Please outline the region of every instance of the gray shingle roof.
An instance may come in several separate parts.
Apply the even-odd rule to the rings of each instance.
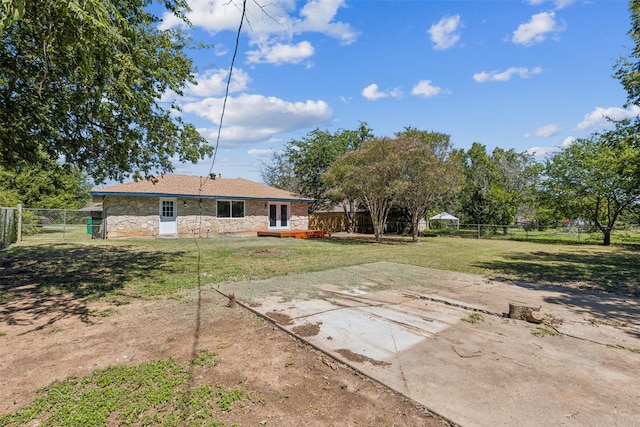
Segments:
[[[312,201],[297,194],[241,178],[215,178],[173,174],[157,176],[155,180],[144,180],[115,185],[102,188],[96,188],[92,190],[92,195],[97,196],[119,195],[136,196],[158,196],[196,198],[245,199],[253,199],[299,201]]]

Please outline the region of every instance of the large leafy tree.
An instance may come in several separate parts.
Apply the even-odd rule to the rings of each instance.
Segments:
[[[84,206],[90,199],[91,186],[87,175],[74,166],[61,166],[55,162],[51,162],[45,166],[40,164],[30,165],[23,164],[13,168],[0,168],[0,206],[15,206],[20,203],[29,208],[40,208],[57,209],[61,208],[76,209]]]
[[[612,141],[608,138],[616,134],[612,132],[604,135],[595,135],[588,139],[581,139],[555,155],[546,164],[542,188],[558,214],[571,218],[580,218],[589,221],[603,233],[603,245],[611,245],[611,232],[621,213],[640,202],[640,168],[638,164],[636,150],[624,140]]]
[[[0,30],[0,166],[15,167],[24,162],[44,165],[51,159],[77,166],[86,171],[99,183],[107,179],[122,180],[130,176],[139,178],[172,170],[172,160],[195,162],[213,151],[192,125],[184,123],[179,115],[173,114],[178,109],[176,105],[163,106],[159,100],[164,92],[173,91],[179,94],[187,82],[193,82],[194,70],[183,49],[193,44],[181,30],[159,31],[156,26],[159,20],[149,9],[154,0],[60,0],[38,1],[2,0],[2,26]],[[163,0],[161,4],[183,18],[187,7],[185,0]]]
[[[375,237],[377,241],[381,240],[389,213],[406,189],[408,183],[404,178],[404,166],[402,162],[402,154],[396,140],[388,138],[374,138],[363,143],[359,149],[348,152],[335,161],[322,176],[322,180],[329,188],[342,196],[347,196],[353,199],[360,200],[370,213],[373,225]]]
[[[405,181],[404,193],[399,197],[398,204],[406,209],[411,219],[413,240],[417,242],[419,221],[430,211],[450,197],[458,188],[462,181],[462,171],[460,166],[459,153],[451,148],[449,135],[437,132],[420,131],[414,128],[405,128],[403,132],[396,133],[396,140],[397,148],[401,154],[401,161],[403,165],[403,177]]]
[[[473,223],[480,224],[493,224],[508,225],[514,221],[519,208],[525,203],[530,202],[536,183],[538,167],[531,156],[525,153],[518,153],[513,150],[506,150],[499,148],[494,149],[492,153],[488,154],[484,145],[474,142],[464,157],[464,167],[465,183],[459,195],[460,208]]]

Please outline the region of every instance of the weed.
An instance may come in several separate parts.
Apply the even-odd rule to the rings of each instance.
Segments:
[[[48,332],[48,333],[52,334],[54,333],[61,332],[62,330],[62,328],[58,326],[50,325]]]
[[[480,321],[484,321],[484,317],[481,314],[477,313],[470,313],[467,318],[463,318],[460,320],[467,322],[471,324],[475,324]]]
[[[608,347],[626,350],[635,353],[640,354],[640,348],[636,348],[624,346],[620,344],[607,344]]]
[[[541,327],[536,327],[538,328],[533,329],[531,333],[535,336],[539,337],[543,337],[548,335],[551,336],[558,336],[562,335],[553,329]]]
[[[227,412],[232,411],[234,403],[244,398],[244,393],[240,388],[226,389],[218,383],[215,387],[205,384],[188,389],[189,371],[171,359],[164,359],[133,366],[120,365],[109,367],[82,378],[71,377],[39,389],[37,398],[29,405],[11,414],[0,416],[0,425],[7,426],[30,425],[36,420],[43,420],[44,425],[87,426],[103,426],[113,424],[129,426],[134,425],[198,426],[203,425],[220,427],[225,424],[216,419],[216,411]]]
[[[0,337],[4,336],[7,334],[4,332],[0,331]]]
[[[216,391],[217,405],[221,412],[228,412],[232,410],[234,402],[235,402],[243,398],[243,392],[238,388],[230,390],[225,390],[220,387],[220,384],[215,386],[219,389]]]
[[[285,363],[285,367],[289,367],[294,365],[295,363],[295,361],[294,360],[290,360]]]
[[[191,360],[191,364],[198,366],[206,367],[215,366],[222,362],[222,357],[217,354],[217,353],[210,351],[206,349],[199,349],[197,357]]]
[[[174,342],[176,341],[176,337],[174,336],[171,336],[167,337],[167,342],[169,343]]]
[[[110,316],[118,313],[118,310],[112,307],[107,308],[99,312],[99,316],[102,317],[108,317]]]

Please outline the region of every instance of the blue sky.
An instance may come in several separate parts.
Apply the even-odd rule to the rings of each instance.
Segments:
[[[622,118],[640,114],[640,110],[623,109],[627,94],[612,76],[614,63],[633,46],[627,34],[630,24],[627,1],[619,0],[457,0],[443,1],[419,0],[247,0],[247,16],[241,36],[215,161],[207,159],[194,166],[175,163],[177,173],[206,175],[210,169],[224,177],[242,177],[260,182],[260,166],[292,139],[300,139],[316,127],[323,130],[354,129],[365,121],[377,136],[390,136],[408,126],[424,130],[448,133],[455,148],[468,149],[474,141],[486,145],[490,151],[495,147],[533,152],[540,157],[609,126],[605,117]],[[178,98],[184,119],[194,124],[212,144],[216,143],[222,104],[238,28],[243,0],[187,0],[193,11],[188,15],[195,28],[189,30],[196,40],[214,44],[212,48],[190,52],[198,71],[198,86],[188,87],[183,97]],[[163,15],[162,29],[180,25],[173,16]],[[166,93],[163,101],[176,99],[175,94]]]

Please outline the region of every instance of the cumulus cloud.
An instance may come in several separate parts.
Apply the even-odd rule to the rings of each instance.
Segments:
[[[439,87],[432,85],[430,80],[423,80],[413,87],[412,91],[412,95],[417,95],[427,97],[432,97],[437,95],[441,93],[442,89]]]
[[[532,16],[530,21],[519,25],[517,29],[513,33],[512,42],[516,44],[520,44],[528,46],[544,41],[550,33],[557,33],[565,30],[564,25],[557,24],[556,19],[555,12],[543,12]]]
[[[298,63],[310,57],[314,54],[314,48],[308,41],[303,41],[295,45],[278,43],[273,45],[262,46],[257,50],[247,52],[248,62],[253,63],[270,63],[276,65],[280,65],[284,63]]]
[[[459,14],[454,16],[442,18],[438,23],[432,25],[427,31],[434,46],[434,49],[439,50],[445,50],[454,46],[460,40],[460,35],[458,31],[461,26],[461,19]]]
[[[560,147],[533,147],[526,150],[527,154],[533,155],[537,157],[544,157],[550,154],[557,152],[561,150]]]
[[[576,141],[576,138],[572,136],[568,136],[563,140],[562,145],[563,148],[569,147],[571,145]]]
[[[526,134],[525,137],[530,137],[534,136],[539,137],[549,137],[555,135],[559,132],[559,128],[558,126],[554,124],[550,124],[539,128],[534,132],[530,134]]]
[[[511,67],[504,71],[495,71],[487,72],[483,71],[479,73],[473,75],[473,79],[478,82],[482,83],[490,81],[509,81],[514,74],[522,78],[529,78],[530,76],[539,74],[543,71],[541,67],[537,66],[532,69],[531,70],[525,67]]]
[[[356,39],[358,35],[349,24],[334,20],[339,8],[345,6],[345,0],[314,0],[308,2],[300,12],[301,19],[294,20],[293,29],[294,33],[314,32],[319,32],[340,40],[345,44],[352,44]]]
[[[399,97],[403,94],[399,89],[395,89],[387,91],[380,91],[378,85],[374,83],[368,86],[362,90],[362,96],[370,100],[376,100],[381,98],[394,97]]]
[[[634,105],[630,109],[626,109],[615,107],[604,108],[600,107],[596,107],[594,111],[585,115],[584,120],[578,124],[576,128],[579,130],[584,130],[595,127],[602,127],[611,126],[612,124],[611,120],[616,121],[632,118],[640,115],[640,107]]]
[[[205,73],[196,75],[196,85],[188,84],[186,90],[186,94],[201,97],[206,97],[223,95],[225,93],[228,77],[228,70],[217,69],[206,71]],[[247,73],[240,69],[236,68],[233,72],[230,84],[229,91],[231,93],[239,92],[247,89],[250,79]]]
[[[236,97],[229,97],[227,101],[222,132],[221,143],[230,143],[234,145],[241,145],[264,141],[276,134],[314,127],[327,122],[331,117],[332,111],[328,104],[324,101],[289,102],[275,97],[267,97],[260,95],[242,94]],[[191,113],[207,119],[215,124],[219,124],[223,98],[206,98],[199,101],[186,103],[182,106],[184,113]],[[217,133],[217,127],[199,129],[205,138],[211,141],[215,140]]]
[[[298,11],[295,0],[281,0],[281,1],[262,4],[252,1],[246,3],[247,7],[245,18],[248,25],[244,26],[250,45],[259,47],[248,54],[251,62],[255,62],[281,64],[285,62],[297,63],[312,55],[314,51],[309,42],[304,41],[297,44],[290,44],[291,37],[310,32],[320,33],[339,40],[343,44],[353,43],[357,38],[358,34],[350,24],[335,20],[338,10],[345,5],[345,0],[310,0]],[[214,34],[222,31],[237,31],[242,14],[241,2],[232,0],[188,0],[191,11],[186,15],[194,26]],[[159,26],[160,29],[168,29],[182,25],[182,21],[167,11],[162,17],[163,21]]]

